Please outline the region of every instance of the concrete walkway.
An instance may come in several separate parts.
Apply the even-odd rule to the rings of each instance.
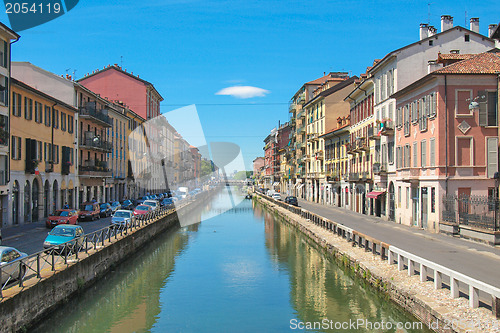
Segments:
[[[305,209],[336,222],[341,223],[355,230],[426,259],[484,282],[500,288],[500,246],[494,247],[477,243],[470,241],[441,234],[434,234],[418,229],[386,221],[379,218],[360,214],[346,209],[318,204],[299,199],[299,206]]]

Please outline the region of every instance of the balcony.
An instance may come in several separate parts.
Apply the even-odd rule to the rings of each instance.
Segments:
[[[377,130],[373,127],[369,127],[368,130],[368,139],[375,140],[380,140],[380,137],[376,131]]]
[[[373,164],[373,174],[380,175],[386,174],[387,172],[387,164],[383,163],[378,163],[378,162]]]
[[[336,172],[333,172],[326,174],[326,178],[328,182],[334,183],[339,181],[340,180],[340,176],[338,172],[334,171]]]
[[[359,173],[349,173],[348,180],[348,181],[352,182],[357,181],[361,180],[360,179]]]
[[[323,160],[324,158],[324,154],[323,150],[320,150],[315,153],[315,158],[318,160]]]
[[[354,155],[356,152],[355,146],[353,144],[349,143],[346,144],[346,148],[347,154],[349,154]]]
[[[292,102],[289,107],[289,113],[293,113],[296,109],[296,105],[297,106],[294,102]]]
[[[313,134],[309,134],[308,139],[314,141],[318,139],[318,134],[316,133],[311,133]]]
[[[371,180],[372,176],[371,178],[371,173],[369,171],[365,171],[361,173],[361,180],[364,181]]]
[[[392,120],[388,119],[381,121],[380,127],[381,135],[387,136],[391,136],[394,135],[394,123]]]
[[[419,180],[420,172],[420,168],[412,168],[408,169],[400,171],[400,174],[402,181],[407,182],[417,181]]]
[[[301,104],[301,105],[305,104],[305,92],[303,92],[297,97],[296,102],[297,104]]]
[[[107,114],[107,109],[97,110],[95,102],[87,102],[84,107],[79,107],[79,117],[82,119],[87,119],[99,125],[106,127],[112,127],[112,120]]]
[[[370,151],[370,147],[366,144],[366,141],[364,137],[362,138],[358,138],[356,141],[356,151],[360,152],[364,151],[368,152]]]
[[[78,172],[79,176],[96,177],[111,177],[112,175],[111,170],[107,167],[107,163],[104,161],[87,160],[82,163],[84,164],[79,166],[79,168]]]
[[[8,117],[4,116],[5,115],[0,115],[0,146],[8,146],[9,144],[9,139],[10,135],[8,125],[7,127],[8,121]]]
[[[113,147],[111,143],[101,139],[99,136],[95,136],[94,132],[85,132],[85,139],[80,140],[80,148],[91,149],[99,150],[105,152],[111,152]]]

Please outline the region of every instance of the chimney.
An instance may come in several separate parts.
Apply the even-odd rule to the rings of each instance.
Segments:
[[[432,36],[436,35],[437,29],[433,26],[428,26],[428,37],[432,37]]]
[[[474,32],[479,33],[479,18],[470,18],[470,30]]]
[[[442,15],[441,18],[441,32],[443,32],[449,29],[453,28],[453,17],[449,15]]]
[[[422,40],[428,37],[428,24],[422,23],[420,25],[420,40]]]
[[[430,73],[436,70],[441,68],[441,65],[435,60],[432,60],[428,61],[428,73]]]
[[[497,27],[497,24],[490,24],[488,28],[488,37],[491,38]]]

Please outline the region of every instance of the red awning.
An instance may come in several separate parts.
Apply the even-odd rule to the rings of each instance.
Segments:
[[[378,192],[376,191],[372,191],[374,192],[370,192],[367,194],[367,198],[371,198],[376,199],[381,195],[385,193],[385,191]]]

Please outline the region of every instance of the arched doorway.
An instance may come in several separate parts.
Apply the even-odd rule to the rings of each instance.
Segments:
[[[58,184],[57,180],[54,180],[53,187],[53,194],[52,207],[52,211],[54,211],[57,209],[58,205]]]
[[[24,189],[24,218],[25,222],[30,222],[31,220],[31,186],[29,182],[30,181],[26,181]]]
[[[12,207],[12,212],[13,224],[18,224],[19,222],[19,183],[16,181],[14,181],[13,188],[12,198],[13,202]]]
[[[45,181],[44,190],[44,215],[46,218],[49,214],[49,207],[50,189],[50,185],[48,180]]]
[[[38,213],[39,203],[39,186],[38,181],[36,178],[33,180],[32,191],[32,221],[38,221],[39,217],[39,211]]]
[[[395,221],[395,191],[393,182],[392,181],[389,185],[388,198],[389,196],[389,220],[394,221]]]

